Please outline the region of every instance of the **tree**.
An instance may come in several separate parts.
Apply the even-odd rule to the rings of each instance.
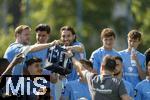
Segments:
[[[145,50],[149,48],[150,40],[149,34],[150,28],[150,22],[149,24],[150,18],[150,9],[149,11],[150,7],[150,1],[148,0],[134,0],[134,2],[132,2],[132,10],[134,18],[134,24],[133,28],[139,29],[143,34],[144,35],[143,38],[143,42],[140,48],[139,49],[144,52]]]

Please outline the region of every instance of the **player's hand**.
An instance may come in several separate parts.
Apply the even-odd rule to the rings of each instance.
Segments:
[[[131,55],[131,57],[132,59],[137,61],[137,54],[135,53]]]
[[[69,58],[73,57],[73,54],[71,50],[66,51],[68,52],[64,52],[67,57]]]
[[[21,63],[23,61],[24,57],[23,53],[19,53],[21,54],[16,55],[13,60],[12,63],[15,65]]]
[[[54,45],[58,45],[62,44],[62,41],[60,40],[55,40],[51,43]]]

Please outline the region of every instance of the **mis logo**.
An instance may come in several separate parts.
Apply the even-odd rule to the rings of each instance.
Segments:
[[[43,76],[6,76],[5,79],[5,85],[3,89],[5,89],[5,94],[8,95],[19,95],[17,94],[24,95],[32,95],[30,94],[38,95],[42,95],[46,94],[48,88],[50,88],[50,82],[48,81],[51,81],[47,79],[49,79],[49,76],[44,75],[46,76],[41,75]],[[4,82],[3,80],[2,82]]]

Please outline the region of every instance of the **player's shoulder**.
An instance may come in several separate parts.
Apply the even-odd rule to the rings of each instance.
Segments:
[[[142,80],[144,81],[139,82],[136,86],[136,88],[140,88],[145,87],[145,84],[149,81],[146,79]]]
[[[22,48],[24,46],[22,44],[18,43],[12,43],[8,46],[7,50],[10,50],[8,51],[16,49],[17,48]]]
[[[79,41],[75,41],[75,43],[74,41],[72,45],[82,45],[84,44]]]
[[[22,44],[18,43],[11,43],[6,50],[4,56],[5,57],[9,55],[9,56],[14,54],[16,52],[20,50],[23,46]]]
[[[145,55],[142,53],[138,51],[137,50],[137,54],[142,58],[145,58]]]
[[[117,53],[122,54],[127,53],[127,49],[123,50],[122,50]]]
[[[112,48],[112,52],[116,55],[114,56],[120,56],[119,52],[117,50],[113,49]]]
[[[101,47],[97,49],[92,52],[93,56],[95,53],[96,55],[105,50]]]
[[[121,57],[123,58],[125,56],[129,55],[128,50],[126,49],[124,50],[122,50],[118,52]]]

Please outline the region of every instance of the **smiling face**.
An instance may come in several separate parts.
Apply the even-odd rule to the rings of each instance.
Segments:
[[[75,35],[72,34],[71,31],[65,30],[64,29],[61,33],[61,39],[65,46],[67,46],[71,45],[71,44],[74,40],[75,39]]]
[[[112,36],[108,36],[110,37],[103,37],[102,40],[104,48],[107,49],[111,50],[113,47],[115,42],[115,38]]]
[[[113,47],[115,42],[115,38],[116,36],[114,31],[110,28],[104,28],[102,31],[100,36],[103,43],[103,47],[108,50],[112,50]]]
[[[47,43],[49,38],[49,34],[45,31],[37,31],[36,36],[37,43],[42,43],[40,44]]]

